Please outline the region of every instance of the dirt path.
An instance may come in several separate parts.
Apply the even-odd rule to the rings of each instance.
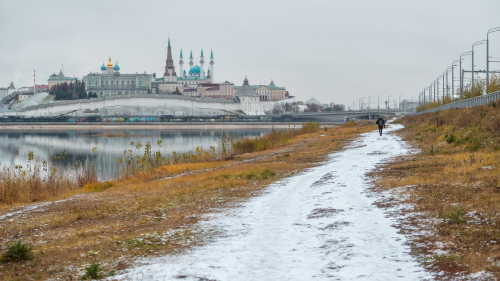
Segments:
[[[399,155],[408,154],[409,150],[398,136],[391,133],[402,125],[392,125],[385,136],[379,137],[376,131],[365,134],[346,149],[331,155],[331,160],[322,165],[276,183],[269,187],[264,194],[249,201],[240,208],[232,209],[203,223],[202,228],[219,233],[212,242],[184,254],[143,260],[143,264],[127,270],[126,274],[114,278],[126,280],[323,280],[359,280],[417,280],[430,277],[409,253],[410,249],[405,243],[407,239],[392,226],[394,222],[384,210],[372,205],[379,197],[368,190],[371,186],[367,173],[373,170],[377,164]]]

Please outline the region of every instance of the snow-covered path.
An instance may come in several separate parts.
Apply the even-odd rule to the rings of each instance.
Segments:
[[[405,237],[391,226],[395,221],[387,216],[387,212],[373,205],[379,196],[369,193],[370,182],[366,174],[374,169],[377,164],[395,156],[410,153],[401,138],[390,132],[400,129],[402,125],[391,125],[382,137],[375,131],[363,135],[346,149],[331,155],[331,160],[323,165],[278,182],[267,188],[265,193],[247,202],[240,208],[234,208],[204,223],[201,227],[209,229],[222,229],[225,234],[213,242],[184,254],[148,260],[146,264],[129,269],[126,274],[117,277],[121,279],[144,280],[350,280],[416,280],[431,278],[409,253],[410,249],[405,243]]]

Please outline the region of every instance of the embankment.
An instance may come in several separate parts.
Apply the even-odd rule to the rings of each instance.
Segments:
[[[487,278],[496,278],[500,277],[500,181],[500,104],[498,103],[465,109],[455,109],[406,117],[400,120],[406,127],[398,133],[420,152],[415,154],[401,157],[384,165],[377,172],[372,174],[379,190],[386,190],[397,195],[398,200],[384,202],[384,204],[400,206],[407,219],[400,222],[403,229],[414,235],[413,245],[428,268],[439,272],[448,278],[481,273],[475,277]]]

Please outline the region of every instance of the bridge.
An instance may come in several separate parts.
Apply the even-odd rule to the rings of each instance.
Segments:
[[[322,112],[293,113],[274,114],[272,116],[276,118],[280,117],[281,119],[290,120],[290,122],[301,122],[314,121],[334,123],[343,123],[350,120],[369,119],[377,119],[381,115],[385,117],[397,115],[409,114],[413,112],[403,110],[393,109],[369,109],[365,110],[340,111]]]

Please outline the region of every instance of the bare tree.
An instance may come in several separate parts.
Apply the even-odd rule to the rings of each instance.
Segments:
[[[307,104],[306,106],[306,110],[304,111],[309,112],[320,112],[324,110],[323,106],[317,104],[311,103],[312,104]]]

